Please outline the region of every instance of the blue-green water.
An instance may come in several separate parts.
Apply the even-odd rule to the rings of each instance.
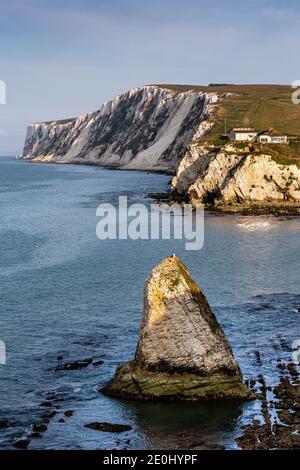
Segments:
[[[144,403],[111,399],[100,394],[98,390],[113,374],[117,363],[133,358],[142,308],[143,283],[153,266],[166,256],[176,252],[188,266],[193,276],[199,283],[216,313],[229,339],[246,378],[255,378],[262,372],[269,385],[277,381],[276,359],[290,360],[291,340],[300,337],[300,267],[300,221],[232,216],[205,216],[205,247],[199,252],[185,251],[183,241],[99,241],[96,236],[96,208],[100,202],[116,202],[119,194],[128,194],[131,201],[142,201],[148,192],[163,191],[169,180],[168,176],[139,172],[115,171],[88,166],[32,164],[0,157],[0,339],[7,344],[7,364],[0,366],[0,420],[8,419],[10,425],[0,430],[0,448],[10,448],[19,437],[29,435],[32,424],[39,422],[42,411],[41,402],[49,400],[57,407],[58,413],[51,421],[42,439],[32,439],[29,448],[63,449],[68,448],[100,449],[111,448],[168,448],[198,446],[203,443],[222,444],[231,449],[242,424],[259,412],[258,403]],[[86,358],[102,359],[104,363],[77,371],[52,371],[59,362],[58,356],[63,356],[63,362]],[[134,430],[118,435],[85,429],[84,424],[93,421],[130,424]],[[74,415],[59,422],[65,410],[75,410]],[[255,353],[258,349],[261,355],[261,364]]]

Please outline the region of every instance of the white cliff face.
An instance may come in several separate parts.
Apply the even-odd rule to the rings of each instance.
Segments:
[[[173,188],[180,192],[187,192],[192,200],[207,203],[222,204],[230,202],[253,202],[295,200],[300,201],[300,169],[295,165],[282,165],[273,160],[270,155],[245,153],[228,145],[217,151],[207,146],[190,145],[178,168],[177,173],[172,182]]]
[[[208,120],[218,95],[199,92],[179,92],[154,86],[146,86],[141,88],[135,88],[105,104],[98,111],[70,120],[34,124],[28,127],[22,158],[37,161],[65,163],[90,163],[120,167],[126,169],[141,169],[174,172],[188,145],[196,135],[200,137],[206,134],[213,124]]]
[[[226,185],[222,193],[225,200],[233,198],[235,193],[239,199],[263,201],[264,200],[283,200],[288,199],[300,201],[300,169],[295,165],[281,165],[277,163],[268,155],[261,155],[259,156],[250,156],[246,158],[230,180]]]
[[[152,371],[192,372],[201,376],[209,376],[221,372],[231,375],[240,375],[240,370],[234,358],[226,337],[209,306],[207,301],[200,289],[191,277],[185,265],[174,255],[163,260],[159,265],[154,268],[145,284],[144,310],[140,330],[139,340],[136,352],[136,361],[142,367]]]
[[[208,148],[203,145],[199,145],[197,144],[192,144],[188,147],[184,156],[180,162],[176,174],[172,180],[172,187],[180,193],[186,192],[193,183],[194,183],[197,176],[203,174],[208,165],[208,164],[211,159],[213,154],[211,148]]]

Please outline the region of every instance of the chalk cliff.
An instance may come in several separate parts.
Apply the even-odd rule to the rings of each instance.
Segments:
[[[300,201],[300,170],[296,164],[281,164],[266,153],[269,151],[267,145],[263,152],[248,153],[241,148],[228,144],[220,148],[212,146],[208,142],[202,144],[196,143],[189,146],[179,165],[176,176],[172,180],[173,189],[180,193],[188,193],[192,201],[197,201],[217,206],[228,203],[284,201]]]
[[[198,91],[192,91],[180,92],[156,86],[145,86],[141,88],[134,88],[106,103],[97,111],[74,119],[37,123],[28,127],[22,158],[34,161],[45,162],[70,163],[91,163],[129,169],[154,170],[174,173],[187,147],[195,138],[203,137],[214,124],[208,120],[214,105],[218,98],[216,93],[206,93]]]
[[[204,295],[191,277],[186,267],[175,255],[165,259],[154,268],[150,276],[145,282],[144,305],[139,338],[134,361],[119,366],[113,379],[102,391],[106,394],[123,397],[145,399],[166,399],[199,400],[236,398],[249,399],[253,396],[242,381],[242,375],[226,337],[208,303]]]

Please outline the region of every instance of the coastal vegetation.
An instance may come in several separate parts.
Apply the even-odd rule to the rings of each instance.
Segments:
[[[158,85],[179,92],[193,90],[206,92],[217,93],[224,98],[217,103],[212,119],[215,123],[215,127],[207,137],[207,140],[215,140],[234,127],[255,127],[258,131],[262,131],[271,127],[289,135],[293,135],[300,136],[300,106],[294,105],[291,99],[293,89],[288,85],[259,84],[241,85],[199,86],[189,85]]]

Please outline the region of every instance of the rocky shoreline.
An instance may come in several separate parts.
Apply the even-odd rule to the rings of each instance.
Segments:
[[[288,363],[278,362],[277,366],[280,370],[280,382],[274,387],[267,386],[264,376],[259,376],[257,381],[253,381],[249,384],[260,400],[262,419],[253,419],[251,423],[243,427],[244,433],[235,440],[239,447],[244,450],[266,450],[277,449],[283,450],[300,449],[300,383],[298,370],[293,363]]]
[[[177,169],[176,175],[172,180],[172,192],[188,196],[189,200],[193,204],[201,203],[208,207],[220,212],[239,213],[246,215],[298,216],[300,212],[300,172],[297,159],[284,159],[284,149],[278,145],[276,149],[262,146],[254,150],[244,145],[229,143],[219,146],[202,141],[193,143],[189,146]]]
[[[274,202],[270,203],[266,202],[264,203],[240,203],[223,205],[214,207],[206,206],[206,210],[212,212],[216,213],[231,214],[237,214],[245,216],[263,216],[286,217],[298,217],[300,214],[300,203],[282,202]]]
[[[283,201],[271,202],[251,202],[220,204],[215,206],[213,205],[204,204],[204,209],[206,212],[218,214],[236,214],[246,216],[263,216],[286,217],[298,217],[300,214],[300,202]],[[157,203],[165,203],[170,205],[177,204],[183,205],[186,204],[193,204],[187,193],[179,194],[175,191],[170,190],[169,192],[161,193],[149,193],[148,197],[152,199]]]

